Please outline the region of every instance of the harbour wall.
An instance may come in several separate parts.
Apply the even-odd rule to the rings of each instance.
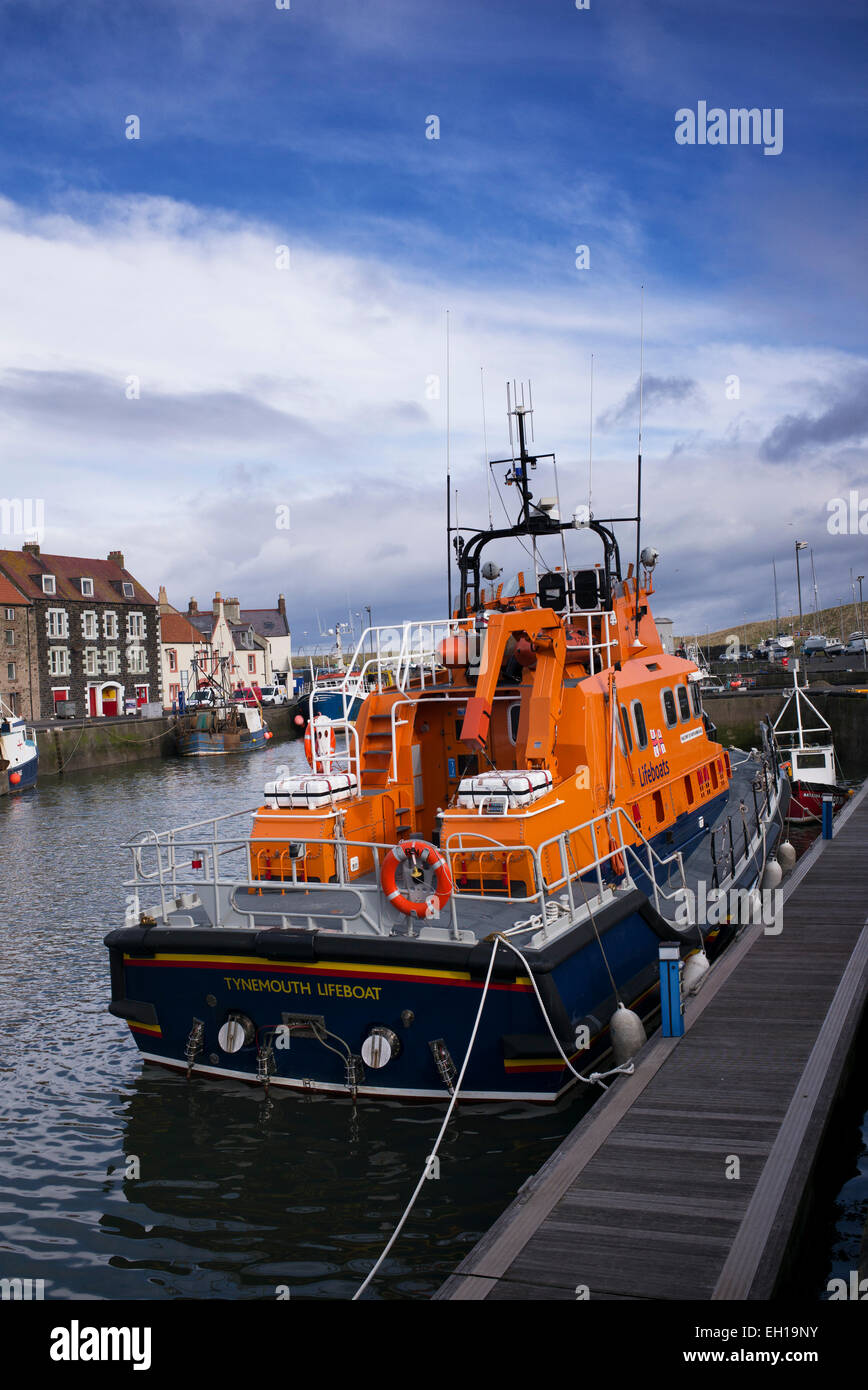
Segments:
[[[868,694],[842,690],[817,690],[812,687],[807,692],[812,703],[830,725],[838,759],[846,776],[854,778],[864,775],[868,766]],[[718,738],[722,743],[746,749],[759,744],[759,722],[768,714],[774,721],[783,706],[786,696],[779,694],[754,692],[719,696],[704,694],[702,703],[718,731]]]
[[[36,736],[39,753],[39,777],[57,775],[65,771],[81,771],[154,758],[176,756],[174,733],[176,720],[171,714],[155,718],[97,719],[59,724],[37,729]],[[265,711],[264,721],[277,741],[289,737],[291,727],[287,708],[276,708]]]

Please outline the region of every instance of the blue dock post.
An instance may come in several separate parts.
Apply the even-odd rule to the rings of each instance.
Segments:
[[[822,838],[829,840],[833,838],[833,796],[829,793],[824,793],[822,803]]]
[[[676,941],[659,944],[661,1014],[662,1036],[667,1037],[679,1037],[684,1035],[684,1023],[681,1002],[680,975],[680,946]]]

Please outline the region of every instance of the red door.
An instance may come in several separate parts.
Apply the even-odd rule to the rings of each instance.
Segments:
[[[97,713],[96,688],[92,686],[89,690],[89,712],[91,716],[95,716]]]

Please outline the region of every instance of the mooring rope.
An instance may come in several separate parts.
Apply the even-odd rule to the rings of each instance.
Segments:
[[[432,1150],[426,1159],[424,1168],[414,1191],[392,1235],[372,1268],[353,1296],[351,1301],[357,1301],[373,1279],[395,1243],[403,1228],[427,1179],[432,1161],[436,1156],[455,1106],[463,1080],[473,1049],[487,996],[496,954],[501,938],[497,937],[493,943],[491,955],[479,1005],[462,1067],[454,1088],[443,1122]]]

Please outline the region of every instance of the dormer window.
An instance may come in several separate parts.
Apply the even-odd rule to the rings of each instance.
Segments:
[[[80,582],[81,592],[83,597],[93,597],[94,589],[92,578],[81,578]]]
[[[45,595],[54,595],[56,592],[56,581],[54,575],[42,574],[42,590]]]
[[[131,583],[126,581],[122,583],[122,593],[124,598],[134,598],[134,585]]]

